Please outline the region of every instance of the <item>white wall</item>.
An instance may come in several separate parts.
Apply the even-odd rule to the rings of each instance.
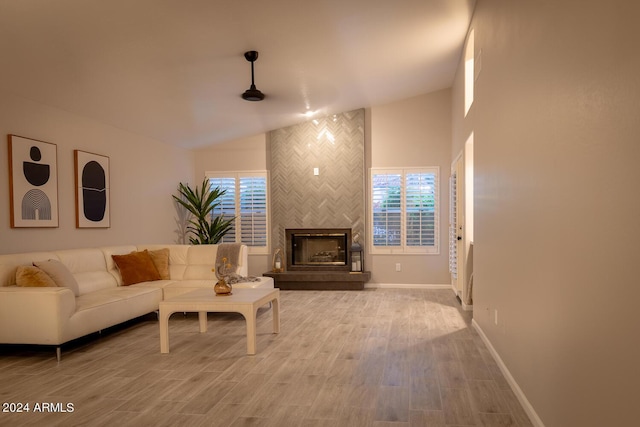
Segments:
[[[449,206],[448,193],[449,189],[448,180],[451,162],[451,89],[440,91],[370,108],[370,156],[370,163],[366,167],[407,167],[440,166],[440,253],[436,255],[368,255],[367,262],[372,271],[372,282],[383,284],[421,284],[438,285],[451,283],[448,268],[448,212]],[[400,262],[402,271],[397,273],[394,266]]]
[[[192,159],[189,152],[60,110],[19,98],[7,93],[0,95],[0,134],[2,138],[0,156],[0,253],[8,253],[121,244],[152,243],[172,243],[176,241],[175,213],[171,196],[176,192],[178,182],[186,180],[193,176]],[[58,169],[59,227],[50,229],[34,228],[10,228],[7,134],[13,134],[57,144]],[[73,152],[77,149],[110,157],[111,227],[107,229],[75,229],[75,201]]]
[[[640,80],[640,58],[638,51],[640,6],[636,2],[562,1],[515,2],[510,0],[478,0],[474,20],[476,53],[482,49],[482,69],[476,84],[475,102],[467,119],[462,119],[462,63],[453,90],[454,151],[463,144],[470,131],[474,132],[475,165],[474,320],[489,339],[544,426],[612,426],[636,424],[637,387],[640,382],[637,302],[640,298],[637,269],[640,205],[636,187],[640,180],[639,108]],[[494,311],[499,311],[499,324],[494,323]]]

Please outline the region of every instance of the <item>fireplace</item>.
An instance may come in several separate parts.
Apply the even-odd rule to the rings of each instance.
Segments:
[[[348,262],[350,258],[349,250],[351,243],[351,228],[320,228],[318,229],[286,229],[286,254],[288,271],[349,271],[350,267]]]

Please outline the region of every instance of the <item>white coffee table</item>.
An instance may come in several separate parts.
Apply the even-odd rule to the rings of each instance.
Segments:
[[[279,333],[280,324],[279,313],[279,289],[234,289],[232,295],[224,296],[217,296],[212,288],[200,289],[159,302],[160,348],[162,353],[169,353],[169,341],[168,320],[172,313],[179,312],[198,312],[200,332],[207,332],[207,312],[239,312],[246,318],[247,342],[247,354],[252,355],[256,354],[256,316],[258,308],[270,302],[272,303],[273,333]]]

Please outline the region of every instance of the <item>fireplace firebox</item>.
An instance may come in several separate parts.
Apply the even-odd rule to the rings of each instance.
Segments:
[[[320,229],[286,229],[286,247],[287,271],[350,271],[348,262],[350,258],[349,250],[351,243],[351,228],[322,228]]]

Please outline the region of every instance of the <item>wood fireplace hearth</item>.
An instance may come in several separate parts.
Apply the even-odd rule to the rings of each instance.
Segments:
[[[367,271],[355,273],[351,272],[341,272],[337,271],[333,272],[309,271],[288,271],[280,273],[275,273],[269,272],[262,275],[273,278],[275,287],[284,290],[360,290],[364,289],[364,284],[370,280],[371,273]]]

